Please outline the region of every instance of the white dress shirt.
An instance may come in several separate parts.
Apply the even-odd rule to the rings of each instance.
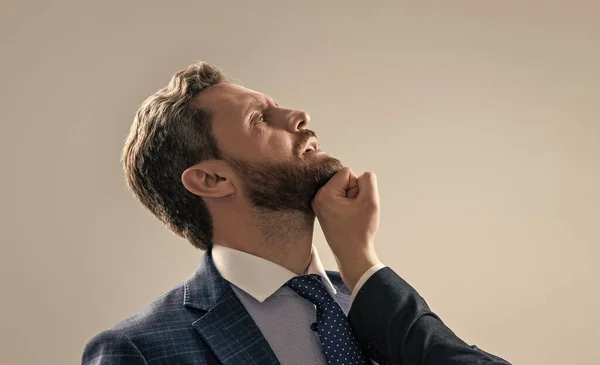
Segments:
[[[317,332],[311,330],[311,325],[316,319],[316,306],[303,298],[285,284],[297,274],[277,264],[257,256],[221,245],[213,244],[212,255],[216,267],[222,277],[232,284],[233,290],[252,318],[271,347],[281,364],[315,365],[326,364],[324,355]],[[381,263],[373,266],[359,279],[351,295],[350,302],[342,302],[342,297],[338,295],[336,289],[329,279],[319,257],[315,246],[313,244],[311,254],[311,261],[304,275],[313,274],[319,275],[327,291],[347,315],[352,301],[364,283],[376,272],[386,266]]]

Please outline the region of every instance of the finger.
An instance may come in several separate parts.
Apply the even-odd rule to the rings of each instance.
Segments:
[[[350,178],[351,175],[354,175],[350,168],[345,167],[338,171],[322,188],[330,191],[334,193],[334,195],[339,196],[346,197],[346,191],[348,190]]]
[[[349,179],[348,188],[346,192],[346,197],[349,198],[355,198],[359,194],[358,179],[355,174],[351,171],[350,177]]]
[[[357,197],[359,193],[359,190],[358,185],[356,185],[347,190],[346,194],[346,198],[348,198],[353,199]]]
[[[358,179],[358,183],[360,194],[360,199],[369,199],[374,202],[378,203],[379,199],[376,175],[371,172],[364,172]]]

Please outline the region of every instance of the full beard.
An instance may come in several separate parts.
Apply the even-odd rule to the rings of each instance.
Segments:
[[[251,163],[244,160],[228,157],[227,160],[244,182],[244,191],[252,206],[260,210],[275,211],[298,211],[314,215],[311,205],[312,201],[320,188],[326,184],[335,174],[343,168],[342,162],[325,154],[324,156],[313,156],[314,160],[310,161],[295,157],[292,161],[278,162]]]

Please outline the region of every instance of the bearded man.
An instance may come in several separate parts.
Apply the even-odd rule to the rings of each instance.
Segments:
[[[379,197],[374,173],[366,173],[358,177],[338,160],[321,150],[307,112],[280,107],[270,96],[234,84],[216,67],[200,61],[175,74],[168,85],[151,96],[139,107],[123,150],[123,162],[127,184],[139,201],[171,230],[205,252],[202,263],[188,280],[159,297],[135,315],[94,336],[85,347],[82,363],[88,365],[145,364],[310,364],[335,364],[402,363],[406,364],[475,363],[474,359],[493,363],[489,354],[465,344],[446,327],[411,287],[379,261],[374,249],[374,240],[379,221]],[[340,272],[325,270],[312,240],[315,218],[320,221],[325,237],[335,256]]]

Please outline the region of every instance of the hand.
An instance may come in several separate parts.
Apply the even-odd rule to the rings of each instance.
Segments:
[[[380,206],[376,175],[368,171],[357,178],[349,167],[345,167],[335,175],[318,191],[312,203],[312,207],[318,219],[327,241],[336,259],[344,283],[352,290],[359,279],[370,267],[380,262],[375,252],[374,241],[379,224]]]

